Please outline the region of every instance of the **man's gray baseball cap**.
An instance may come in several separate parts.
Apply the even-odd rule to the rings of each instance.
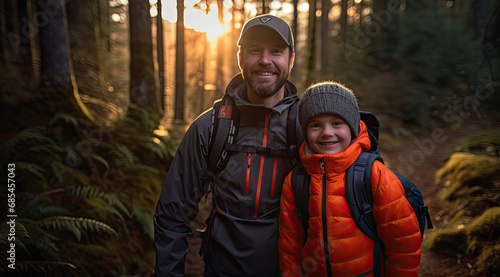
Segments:
[[[289,25],[282,19],[278,17],[271,15],[268,14],[255,17],[246,22],[240,34],[237,45],[241,46],[242,39],[247,32],[252,28],[258,26],[266,26],[271,28],[279,34],[287,44],[292,52],[294,51],[294,42],[292,34]]]

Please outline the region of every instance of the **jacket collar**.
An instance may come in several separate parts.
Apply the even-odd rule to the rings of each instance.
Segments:
[[[361,120],[360,125],[360,132],[357,138],[343,151],[335,155],[321,154],[310,154],[312,151],[306,151],[309,146],[305,141],[300,148],[300,157],[303,164],[309,174],[320,174],[321,172],[320,159],[323,159],[326,173],[331,174],[338,174],[347,170],[350,165],[354,163],[359,155],[363,151],[368,151],[370,148],[370,141],[366,125]]]

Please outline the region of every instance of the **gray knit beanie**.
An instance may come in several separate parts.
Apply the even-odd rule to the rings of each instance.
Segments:
[[[304,93],[299,102],[299,121],[305,138],[307,141],[307,125],[312,118],[321,114],[334,114],[339,116],[347,123],[350,128],[353,140],[359,135],[360,117],[358,103],[352,91],[341,84],[334,82],[323,82],[310,86]]]

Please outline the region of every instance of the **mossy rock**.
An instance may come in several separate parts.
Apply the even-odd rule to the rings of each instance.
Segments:
[[[500,244],[490,247],[485,247],[481,253],[477,261],[476,265],[478,269],[478,273],[484,276],[498,276],[500,269]]]
[[[477,136],[469,137],[460,141],[454,149],[454,152],[469,152],[491,156],[496,157],[500,157],[500,134],[497,133],[493,134],[482,134]]]
[[[467,250],[468,253],[473,255],[479,253],[485,247],[489,245],[500,245],[500,229],[498,228],[500,225],[500,207],[495,207],[489,209],[485,212],[478,218],[469,224],[467,228],[467,239],[468,243]]]
[[[500,159],[492,157],[461,152],[459,153],[455,153],[451,156],[446,164],[436,172],[436,179],[440,179],[447,183],[448,183],[448,189],[442,196],[442,200],[453,200],[477,191],[477,187],[491,188],[497,183],[492,180],[498,179],[500,171]],[[471,187],[473,191],[470,191]]]
[[[434,251],[438,251],[441,249],[453,249],[460,253],[464,254],[466,250],[466,246],[462,243],[456,243],[459,242],[466,242],[467,238],[466,233],[462,230],[437,230],[433,232],[430,232],[429,235],[422,245],[423,248]]]

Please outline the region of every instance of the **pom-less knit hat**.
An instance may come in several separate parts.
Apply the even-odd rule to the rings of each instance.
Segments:
[[[323,114],[334,114],[339,116],[347,123],[350,128],[353,139],[357,138],[359,132],[360,118],[358,104],[356,99],[352,91],[340,84],[335,82],[324,82],[313,85],[306,90],[299,102],[299,120],[304,136],[307,141],[307,126],[310,120],[314,117]]]

